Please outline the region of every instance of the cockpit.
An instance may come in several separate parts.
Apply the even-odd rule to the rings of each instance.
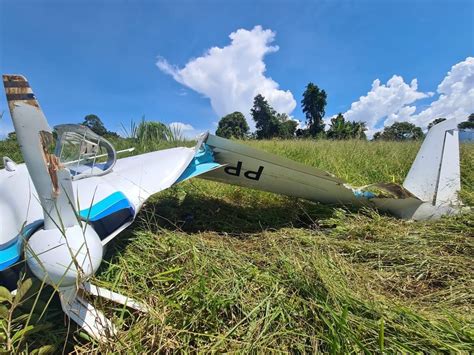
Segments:
[[[73,180],[83,179],[88,177],[105,175],[110,172],[115,164],[117,158],[115,149],[109,141],[95,133],[87,127],[82,125],[69,124],[59,125],[54,127],[58,137],[56,147],[55,154],[59,159],[61,164],[66,167],[70,171]]]

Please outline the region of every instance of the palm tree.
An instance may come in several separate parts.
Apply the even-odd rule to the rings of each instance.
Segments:
[[[356,121],[352,121],[351,123],[350,121],[351,127],[351,137],[357,139],[366,139],[366,136],[365,131],[367,131],[366,122],[361,121],[357,122]]]

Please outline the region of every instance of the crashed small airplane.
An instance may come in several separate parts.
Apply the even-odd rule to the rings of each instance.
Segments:
[[[146,200],[152,195],[190,178],[197,177],[301,198],[322,203],[372,207],[403,219],[425,220],[456,213],[460,207],[458,192],[460,188],[459,142],[456,120],[441,122],[430,130],[402,186],[390,182],[355,188],[330,173],[248,147],[239,143],[208,134],[202,134],[194,148],[180,147],[117,159],[117,152],[107,140],[81,125],[60,125],[55,127],[56,139],[27,80],[22,75],[3,75],[3,82],[11,115],[25,164],[18,164],[4,156],[4,169],[0,170],[0,275],[3,279],[6,271],[24,260],[35,276],[54,287],[58,293],[64,312],[92,336],[103,340],[116,331],[112,322],[85,299],[84,293],[102,297],[145,312],[146,307],[126,297],[91,284],[88,280],[96,271],[101,263],[105,246],[115,237],[132,223]]]

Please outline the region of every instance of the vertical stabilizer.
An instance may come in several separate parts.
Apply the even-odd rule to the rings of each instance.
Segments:
[[[429,131],[417,155],[403,184],[404,187],[420,199],[435,205],[459,205],[458,194],[460,187],[460,172],[459,149],[459,142],[456,119],[451,119],[440,123],[432,127]]]

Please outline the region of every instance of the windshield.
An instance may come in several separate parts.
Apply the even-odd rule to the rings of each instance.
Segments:
[[[70,170],[73,180],[102,175],[106,174],[112,170],[116,160],[116,153],[111,143],[104,138],[95,133],[87,127],[81,125],[67,124],[55,126],[55,129],[58,135],[58,142],[55,153],[59,158],[61,163]]]

